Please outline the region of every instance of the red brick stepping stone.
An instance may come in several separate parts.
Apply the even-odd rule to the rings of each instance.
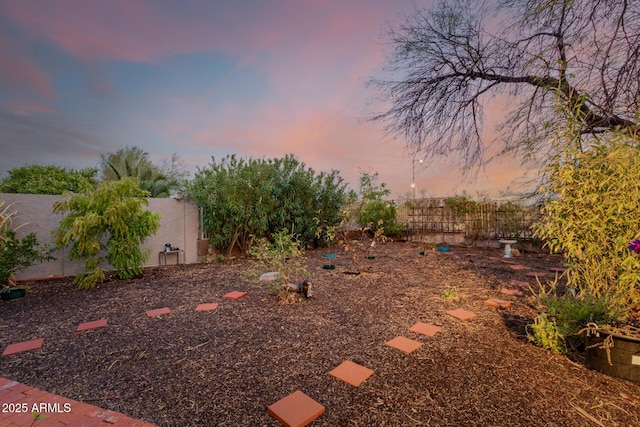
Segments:
[[[196,307],[195,311],[199,312],[200,311],[210,311],[214,310],[218,308],[218,304],[216,303],[210,303],[208,304],[200,304]]]
[[[107,325],[107,319],[103,319],[99,320],[82,323],[77,327],[76,332],[80,332],[89,330],[97,328],[104,327]]]
[[[516,289],[509,289],[503,288],[502,290],[501,288],[501,293],[506,295],[517,296],[522,296],[525,294],[521,291]]]
[[[568,269],[564,267],[552,267],[548,269],[550,270],[548,271],[553,272],[561,273],[566,271]]]
[[[420,347],[423,343],[399,336],[387,342],[386,341],[386,345],[395,348],[408,354]]]
[[[522,265],[514,264],[516,265],[511,265],[510,268],[514,270],[528,270],[531,268]]]
[[[511,260],[505,259],[500,260],[501,263],[508,264],[515,264],[516,262]]]
[[[503,300],[495,299],[489,299],[484,302],[485,305],[501,309],[505,309],[511,307],[512,303],[513,302]]]
[[[502,259],[503,258],[495,257],[488,257],[487,259],[494,261],[501,261]]]
[[[356,387],[360,385],[374,373],[374,371],[363,366],[350,361],[345,361],[328,373],[329,374]]]
[[[524,274],[527,276],[532,277],[542,277],[546,276],[546,273],[544,272],[529,272]]]
[[[248,292],[234,291],[223,296],[224,299],[233,300],[238,300],[246,296]]]
[[[268,413],[282,423],[286,427],[301,427],[305,426],[317,418],[325,412],[325,407],[302,392],[298,390],[273,404],[268,407]]]
[[[154,317],[171,313],[171,311],[169,308],[165,307],[166,308],[161,308],[147,311],[146,313],[147,317],[151,318]]]
[[[512,279],[510,283],[512,286],[521,287],[527,287],[529,286],[529,282],[523,281],[513,280]]]
[[[472,312],[465,310],[461,308],[458,308],[458,309],[446,311],[445,313],[458,319],[464,321],[474,318],[477,315]]]
[[[421,323],[423,322],[419,322],[409,328],[409,331],[429,336],[435,336],[442,328],[431,324]]]
[[[13,344],[8,345],[2,354],[4,356],[32,350],[40,349],[43,345],[44,339],[36,339],[32,340]]]

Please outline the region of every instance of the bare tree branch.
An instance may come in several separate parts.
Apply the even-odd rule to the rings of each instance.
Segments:
[[[523,154],[538,160],[554,153],[549,136],[566,118],[567,111],[582,121],[586,139],[616,128],[638,129],[637,112],[640,106],[640,2],[626,0],[495,0],[489,9],[482,0],[442,0],[432,9],[420,10],[390,35],[392,50],[386,71],[394,78],[370,81],[390,105],[387,110],[372,116],[371,120],[383,122],[390,135],[403,137],[411,151],[429,156],[459,156],[467,171],[483,164],[488,141],[483,140],[484,106],[495,97],[506,96],[509,101],[504,107],[504,120],[497,128],[504,153]]]

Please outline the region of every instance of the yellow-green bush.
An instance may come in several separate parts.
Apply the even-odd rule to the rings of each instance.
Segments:
[[[536,227],[537,236],[545,239],[551,250],[564,253],[570,266],[567,272],[568,285],[576,290],[579,297],[604,298],[612,310],[623,312],[640,302],[640,257],[629,248],[629,243],[640,236],[640,150],[638,146],[638,136],[624,133],[616,133],[585,150],[565,150],[562,158],[551,168],[550,181],[546,189],[549,199],[546,205],[543,219]]]

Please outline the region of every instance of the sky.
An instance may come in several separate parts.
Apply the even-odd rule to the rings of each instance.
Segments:
[[[377,172],[396,198],[411,195],[414,174],[417,195],[440,196],[480,192],[498,197],[523,171],[517,158],[490,164],[473,183],[464,178],[455,158],[415,163],[403,140],[386,135],[382,124],[367,120],[386,106],[367,83],[371,78],[383,76],[389,52],[388,33],[418,7],[428,5],[430,0],[25,0],[0,0],[0,178],[5,178],[9,169],[31,164],[54,165],[75,169],[98,166],[100,155],[129,146],[141,147],[155,163],[176,153],[184,167],[192,173],[229,154],[257,158],[274,158],[292,154],[317,172],[337,169],[349,185],[356,189],[360,172]],[[500,117],[500,107],[490,109],[489,124]]]

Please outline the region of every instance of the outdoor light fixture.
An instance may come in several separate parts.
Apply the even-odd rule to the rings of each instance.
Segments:
[[[414,156],[412,163],[412,185],[411,183],[412,190],[412,194],[414,200],[416,197],[416,193],[415,174],[415,166],[416,160]],[[420,159],[419,158],[418,163],[423,163],[424,161],[424,159]]]

